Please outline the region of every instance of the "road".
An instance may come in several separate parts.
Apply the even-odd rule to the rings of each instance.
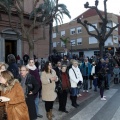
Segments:
[[[114,85],[109,89],[111,90],[106,90],[104,95],[105,95],[107,100],[106,101],[102,101],[100,100],[100,96],[97,94],[93,96],[81,103],[80,102],[80,107],[71,112],[63,117],[61,120],[120,120],[120,84],[116,84],[118,85]]]

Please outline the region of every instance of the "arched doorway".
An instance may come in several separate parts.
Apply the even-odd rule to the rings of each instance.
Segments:
[[[14,54],[15,56],[19,55],[21,58],[22,54],[22,43],[20,39],[20,37],[18,37],[18,35],[10,28],[8,28],[6,29],[1,32],[0,45],[1,50],[0,55],[0,60],[3,61],[7,62],[7,55],[10,54]],[[22,34],[20,33],[19,33],[20,35]]]
[[[7,62],[7,57],[9,54],[13,54],[13,55],[17,56],[17,41],[15,40],[5,40],[5,62]]]

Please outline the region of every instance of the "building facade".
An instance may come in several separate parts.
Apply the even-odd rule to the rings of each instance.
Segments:
[[[20,36],[19,36],[14,32],[9,23],[9,19],[7,14],[3,11],[1,11],[0,14],[0,61],[6,61],[8,53],[9,54],[14,54],[15,56],[19,55],[21,59],[25,53],[29,54],[29,49],[28,42],[24,41],[22,37],[21,38],[22,32],[22,30],[20,24],[19,18],[18,18],[16,13],[13,12],[12,17],[12,26],[18,30]],[[48,33],[49,29],[46,25],[45,34],[45,38],[43,39],[41,39],[43,35],[43,28],[41,27],[36,28],[31,32],[30,37],[32,37],[34,41],[34,39],[38,38],[38,41],[34,42],[34,54],[39,58],[47,58],[49,54],[49,41],[48,37],[49,31]],[[24,6],[25,26],[27,27],[29,23],[28,14],[32,11],[33,5],[34,0],[24,0]],[[41,0],[40,1],[38,0],[38,4],[42,2]]]
[[[75,54],[79,56],[88,56],[90,57],[94,55],[99,55],[99,49],[98,47],[99,43],[97,39],[91,36],[89,36],[86,30],[81,24],[77,23],[77,18],[81,18],[81,20],[85,20],[89,21],[89,23],[93,24],[99,30],[100,30],[102,22],[100,18],[96,12],[94,10],[90,9],[85,12],[70,22],[59,26],[58,29],[59,32],[58,33],[54,32],[53,35],[53,48],[57,50],[58,52],[63,53],[64,51],[65,43],[60,40],[61,36],[63,39],[69,38],[69,40],[67,44],[67,48],[68,50],[72,55]],[[116,28],[105,42],[105,51],[110,53],[113,54],[115,53],[116,49],[119,45],[118,44],[120,39],[119,38],[119,28]],[[113,27],[120,22],[119,18],[120,17],[116,15],[111,13],[108,13],[108,21],[109,21],[107,26],[112,27]],[[88,28],[90,32],[95,33],[95,29],[93,27],[89,26],[88,27]],[[103,13],[103,11],[100,12]],[[106,30],[109,31],[109,29]]]

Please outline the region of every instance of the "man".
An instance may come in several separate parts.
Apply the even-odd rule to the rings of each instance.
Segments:
[[[84,91],[88,92],[88,83],[89,77],[91,73],[91,64],[89,63],[88,58],[85,58],[84,61],[80,67],[81,73],[82,71],[83,79],[83,92],[86,92]]]
[[[29,57],[26,52],[23,57],[24,65],[27,65],[29,58]]]
[[[63,57],[63,59],[61,63],[63,65],[69,66],[69,61],[66,55]]]
[[[17,65],[15,56],[13,54],[9,54],[7,57],[8,61],[8,66],[9,64],[8,70],[13,74],[14,78],[17,78],[19,74],[19,72],[18,65]]]
[[[61,62],[59,60],[57,63],[57,67],[55,69],[57,75],[59,78],[59,74],[61,71]]]

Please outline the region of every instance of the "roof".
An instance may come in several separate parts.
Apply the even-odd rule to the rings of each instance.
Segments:
[[[78,16],[74,19],[73,20],[77,19],[78,18],[85,18],[93,16],[98,15],[98,14],[95,9],[88,9],[88,10],[84,12]],[[102,15],[104,14],[104,11],[100,10],[99,10]]]

